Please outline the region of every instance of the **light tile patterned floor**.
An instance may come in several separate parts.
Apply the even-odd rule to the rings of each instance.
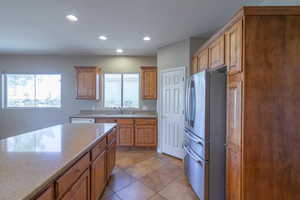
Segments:
[[[152,150],[136,149],[119,149],[117,152],[116,167],[113,172],[111,179],[101,199],[102,200],[197,200],[197,198],[190,187],[184,175],[183,165],[182,161],[165,155],[159,154]]]

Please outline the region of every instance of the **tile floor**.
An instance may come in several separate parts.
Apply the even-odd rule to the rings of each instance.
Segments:
[[[197,198],[188,184],[184,174],[183,165],[182,161],[165,155],[159,154],[152,150],[125,149],[117,150],[116,166],[114,170],[109,183],[101,199],[102,200],[197,200]]]

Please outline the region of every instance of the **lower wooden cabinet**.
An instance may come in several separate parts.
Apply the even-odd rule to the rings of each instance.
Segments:
[[[36,200],[54,200],[55,198],[54,199],[55,194],[54,193],[54,189],[53,185],[49,186]]]
[[[232,200],[242,200],[242,139],[242,113],[243,91],[243,82],[240,76],[237,76],[228,78],[227,99],[227,140],[226,163],[226,193],[227,199]]]
[[[125,125],[122,124],[118,125],[118,146],[133,146],[134,142],[134,126],[132,125]]]
[[[156,146],[157,144],[157,134],[156,125],[136,125],[135,130],[135,146]]]
[[[91,200],[98,200],[105,188],[107,179],[106,176],[106,164],[107,166],[106,157],[106,151],[103,151],[101,155],[98,156],[92,164],[91,167]]]
[[[107,177],[107,181],[110,177],[110,173],[111,174],[115,166],[116,160],[116,140],[115,140],[108,146],[107,155],[107,172],[108,176]]]
[[[63,200],[90,200],[90,171],[88,170],[86,170],[65,195],[62,199]]]

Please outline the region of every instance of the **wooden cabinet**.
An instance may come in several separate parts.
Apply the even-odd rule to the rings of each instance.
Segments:
[[[191,73],[192,74],[194,74],[198,72],[198,60],[197,56],[193,56],[192,60]]]
[[[201,51],[197,57],[198,58],[197,67],[198,65],[197,70],[199,72],[203,70],[208,69],[209,65],[209,50],[207,49],[203,49],[205,50]]]
[[[134,121],[131,119],[120,119],[118,120],[117,121],[118,125],[117,140],[118,146],[133,146],[134,144]]]
[[[135,130],[135,146],[157,146],[157,133],[156,126],[154,125],[136,125]]]
[[[111,174],[115,166],[116,160],[116,140],[115,140],[108,146],[107,153],[107,175],[108,173],[107,179],[111,178],[110,177],[110,173]]]
[[[89,168],[90,162],[90,153],[87,153],[60,177],[56,182],[56,192],[58,197],[62,197],[74,183],[81,175],[85,170]]]
[[[53,185],[50,186],[41,194],[39,196],[36,200],[52,200],[56,199],[53,197],[55,196],[54,189]]]
[[[241,184],[242,180],[242,147],[241,149],[242,143],[242,112],[243,90],[243,83],[240,76],[234,77],[229,77],[228,85],[227,100],[227,150],[226,154],[227,154],[226,172],[227,188],[226,187],[227,195],[227,199],[234,200],[242,200],[241,196],[242,186]]]
[[[90,171],[88,170],[86,170],[82,175],[71,188],[65,195],[62,199],[63,200],[90,200]]]
[[[299,90],[300,78],[300,7],[267,6],[249,7],[244,7],[219,31],[200,48],[199,52],[209,47],[210,70],[213,71],[224,65],[223,56],[223,41],[222,37],[225,33],[225,59],[228,73],[227,90],[227,115],[226,182],[226,190],[227,200],[269,200],[294,199],[300,197],[299,187],[300,183],[300,166],[299,153],[300,136],[299,132],[300,126],[300,95]]]
[[[100,70],[98,67],[79,67],[75,66],[76,72],[76,86],[77,94],[76,99],[91,100],[95,100],[99,99],[100,95],[100,82],[99,78]]]
[[[225,64],[225,44],[224,35],[222,35],[213,42],[209,47],[209,68],[213,69],[218,67],[226,65]]]
[[[142,75],[141,80],[141,87],[142,99],[156,99],[157,97],[157,67],[141,67],[141,71]]]
[[[240,20],[235,24],[225,33],[226,45],[226,65],[228,68],[229,74],[234,74],[240,72],[242,72],[242,55],[243,35],[243,20]]]
[[[138,119],[136,120],[135,129],[135,146],[145,146],[149,147],[153,146],[157,146],[157,131],[156,120],[150,119]]]
[[[107,164],[106,161],[106,152],[104,148],[104,151],[102,151],[101,155],[98,156],[91,166],[91,200],[98,200],[100,196],[104,190],[106,183],[107,179],[106,174],[106,168]]]

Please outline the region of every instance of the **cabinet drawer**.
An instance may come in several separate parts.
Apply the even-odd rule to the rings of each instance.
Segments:
[[[75,182],[85,170],[89,167],[90,161],[90,153],[87,153],[68,170],[56,181],[57,196],[60,197],[62,197],[67,191]]]
[[[96,123],[115,123],[118,121],[115,119],[101,118],[96,118]]]
[[[132,119],[118,119],[117,121],[118,125],[121,124],[134,124],[134,120]]]
[[[156,125],[156,119],[136,119],[135,121],[136,125]]]
[[[105,149],[107,144],[106,142],[106,138],[105,137],[92,149],[91,154],[92,152],[92,160],[95,160],[99,154],[100,155]]]
[[[107,144],[110,145],[115,139],[116,141],[116,136],[117,138],[116,134],[116,130],[114,127],[113,131],[108,134],[107,139]]]

